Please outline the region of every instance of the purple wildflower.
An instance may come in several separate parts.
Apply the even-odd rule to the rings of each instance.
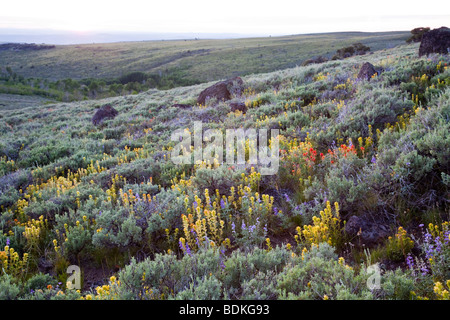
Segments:
[[[290,200],[290,199],[287,193],[284,193],[285,198],[288,203]]]
[[[8,246],[9,248],[10,244],[10,239],[9,238],[10,237],[6,238],[6,246]]]
[[[409,253],[406,259],[406,262],[410,270],[413,270],[414,268],[414,261],[411,255]]]
[[[225,207],[225,202],[223,198],[220,200],[220,205],[223,210]]]
[[[182,242],[183,241],[179,240],[179,246],[180,248],[185,254],[190,255],[191,255],[191,250],[188,244],[189,243],[185,243],[186,247],[184,247]]]
[[[422,275],[426,275],[428,272],[429,271],[425,264],[423,264],[421,268],[422,274]]]
[[[191,251],[189,246],[187,242],[186,244],[186,254],[191,255]]]
[[[273,211],[274,209],[274,214],[277,215],[278,215],[278,209],[279,208],[275,207],[274,207]]]
[[[440,237],[438,235],[435,239],[436,248],[435,251],[437,253],[441,251],[441,250],[442,243],[440,241]]]
[[[374,155],[371,160],[372,165],[373,164],[376,164],[376,158]]]
[[[444,239],[445,245],[448,245],[450,241],[450,230],[447,230],[444,234]]]
[[[432,243],[432,235],[427,231],[424,236],[424,240],[425,252],[426,258],[428,259],[434,256],[434,246]]]

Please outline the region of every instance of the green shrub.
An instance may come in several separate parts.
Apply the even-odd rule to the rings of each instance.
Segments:
[[[177,293],[175,297],[176,300],[219,300],[222,296],[221,283],[214,275],[206,277],[198,278],[189,284],[189,287]]]
[[[0,300],[15,300],[18,296],[20,292],[20,287],[16,284],[14,282],[13,278],[7,274],[4,274],[0,276]]]

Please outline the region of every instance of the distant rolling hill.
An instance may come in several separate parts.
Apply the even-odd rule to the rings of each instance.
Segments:
[[[14,72],[27,78],[32,77],[44,78],[48,80],[97,78],[106,79],[116,78],[128,73],[136,71],[158,74],[166,74],[175,72],[181,77],[194,81],[203,82],[216,80],[237,75],[241,76],[278,70],[299,65],[307,59],[320,55],[331,57],[339,48],[360,42],[370,47],[372,51],[389,48],[403,44],[410,35],[409,31],[371,33],[363,32],[346,32],[251,38],[154,41],[124,42],[70,45],[58,45],[53,49],[46,50],[0,51],[0,67],[9,66]]]

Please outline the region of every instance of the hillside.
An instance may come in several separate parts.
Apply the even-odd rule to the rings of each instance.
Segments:
[[[223,42],[221,49],[211,40],[165,43],[164,55],[155,49],[151,62],[144,58],[154,43],[133,44],[132,58],[123,58],[124,44],[69,46],[57,46],[54,51],[24,53],[7,62],[14,70],[21,65],[30,77],[29,65],[33,64],[36,75],[58,77],[70,72],[73,77],[118,76],[126,69],[151,72],[176,66],[207,81],[245,73],[255,60],[265,65],[253,73],[274,69],[278,55],[283,56],[284,70],[242,76],[244,88],[229,101],[211,101],[205,105],[195,104],[200,92],[216,82],[102,99],[2,110],[0,117],[0,249],[1,270],[0,298],[51,299],[364,299],[448,299],[450,254],[449,194],[450,174],[450,55],[440,55],[418,58],[418,43],[379,50],[372,54],[305,66],[297,66],[304,58],[332,51],[325,41],[335,46],[356,42],[357,35],[339,37],[327,35],[321,40],[316,39],[300,50],[298,37]],[[198,121],[204,129],[279,129],[279,137],[271,137],[270,148],[279,153],[279,168],[275,175],[260,175],[261,166],[212,163],[175,164],[171,154],[178,141],[170,138],[177,128],[192,134]],[[98,108],[110,104],[119,114],[95,127],[90,120]],[[81,290],[77,292],[66,287],[68,265],[81,267]],[[367,80],[356,78],[363,62],[371,62],[380,72]],[[91,51],[93,55],[80,64],[78,52]],[[231,103],[245,104],[245,112],[231,110]],[[197,62],[191,63],[191,56],[174,59],[189,49]],[[247,142],[243,148],[248,155],[253,147]],[[192,105],[186,108],[173,107],[176,103]],[[105,73],[91,73],[95,65]],[[71,71],[76,60],[80,70]],[[387,46],[385,37],[377,45]],[[214,59],[214,67],[207,66]]]
[[[406,31],[372,33],[354,32],[332,33],[246,39],[213,40],[203,39],[198,40],[123,42],[105,44],[59,45],[50,50],[31,51],[27,50],[12,52],[8,50],[0,51],[1,66],[8,66],[19,75],[29,78],[41,78],[49,80],[60,80],[69,78],[77,80],[88,78],[107,79],[117,78],[125,74],[136,71],[154,74],[169,74],[174,73],[191,81],[203,82],[221,79],[238,75],[242,76],[256,73],[267,72],[293,67],[312,57],[320,55],[331,57],[337,49],[359,42],[369,46],[372,51],[389,48],[402,44],[411,34]]]

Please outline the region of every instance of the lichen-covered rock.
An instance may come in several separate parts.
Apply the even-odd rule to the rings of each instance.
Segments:
[[[114,109],[110,104],[102,106],[100,109],[97,110],[92,119],[92,123],[95,125],[98,125],[102,123],[104,119],[112,119],[116,116],[118,115],[118,111]]]
[[[382,224],[371,221],[367,218],[355,216],[351,216],[347,221],[345,225],[345,231],[349,237],[353,239],[351,242],[359,245],[363,245],[367,247],[372,247],[384,241],[389,235],[389,228]]]
[[[204,105],[211,99],[215,99],[219,101],[226,101],[231,99],[232,95],[240,95],[243,89],[243,81],[240,77],[236,77],[223,81],[219,82],[207,88],[200,93],[197,102],[200,105]]]
[[[358,79],[367,80],[369,81],[372,77],[373,75],[378,73],[374,66],[370,63],[369,62],[365,62],[362,66],[358,74]]]
[[[428,55],[434,53],[445,54],[450,53],[450,28],[444,27],[439,28],[431,30],[423,34],[421,43],[419,49],[419,56]]]

